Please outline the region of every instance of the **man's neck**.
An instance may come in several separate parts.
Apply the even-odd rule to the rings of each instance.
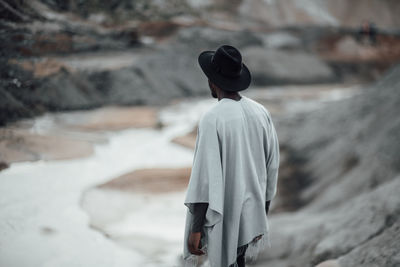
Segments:
[[[223,98],[228,98],[233,100],[238,101],[242,98],[240,94],[236,92],[232,92],[232,93],[230,92],[220,91],[218,95],[218,101],[222,99]]]

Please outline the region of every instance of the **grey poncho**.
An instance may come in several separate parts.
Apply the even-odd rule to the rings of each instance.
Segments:
[[[265,213],[265,202],[272,199],[276,195],[279,161],[279,148],[277,135],[270,114],[263,106],[247,97],[243,96],[239,101],[223,98],[212,108],[202,116],[199,123],[191,175],[184,204],[188,207],[184,237],[184,257],[186,265],[195,264],[198,256],[189,253],[187,242],[193,217],[192,213],[193,203],[203,202],[209,204],[205,219],[204,234],[201,241],[202,249],[206,251],[211,267],[227,267],[236,262],[237,248],[248,243],[247,255],[254,259],[267,242],[270,246],[268,219]],[[259,241],[254,240],[258,235],[263,235]]]

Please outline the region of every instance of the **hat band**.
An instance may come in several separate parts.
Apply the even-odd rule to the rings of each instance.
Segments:
[[[211,64],[213,67],[215,71],[215,72],[219,73],[224,76],[231,78],[236,78],[240,77],[242,70],[242,64],[241,62],[241,67],[239,71],[233,72],[228,72],[224,70],[221,66],[216,63],[214,59],[214,56],[212,56],[211,60]]]

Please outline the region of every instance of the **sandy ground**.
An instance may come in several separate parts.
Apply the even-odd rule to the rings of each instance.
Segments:
[[[122,51],[118,52],[112,51],[114,52],[102,52],[100,56],[99,53],[87,53],[75,55],[74,54],[67,56],[53,56],[45,57],[33,60],[31,59],[13,59],[9,60],[9,63],[17,65],[28,71],[32,71],[35,77],[45,77],[57,73],[62,69],[66,69],[67,71],[74,72],[86,70],[95,70],[99,71],[106,70],[112,70],[130,66],[138,60],[137,52],[133,51]]]
[[[155,168],[151,169],[142,169],[131,172],[118,177],[108,182],[98,186],[99,189],[109,189],[132,192],[157,193],[164,193],[180,191],[184,190],[188,185],[191,169],[191,168]]]
[[[85,157],[91,155],[93,152],[93,146],[88,142],[50,134],[44,135],[33,133],[28,130],[7,128],[5,129],[1,129],[0,154],[0,160],[9,164],[10,163],[22,161],[50,160],[69,159],[80,157]]]
[[[172,142],[183,146],[188,148],[193,149],[195,148],[195,144],[197,135],[197,127],[195,127],[192,131],[187,134],[183,136],[179,136],[173,139],[172,138]]]
[[[106,107],[88,111],[77,111],[52,115],[47,114],[32,120],[25,120],[18,122],[6,127],[0,128],[0,161],[8,165],[14,162],[44,160],[54,160],[69,159],[81,157],[87,157],[93,153],[93,144],[108,141],[105,132],[116,131],[132,128],[153,128],[158,126],[158,109],[150,107]]]

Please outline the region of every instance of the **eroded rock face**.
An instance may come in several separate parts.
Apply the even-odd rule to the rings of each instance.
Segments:
[[[271,0],[267,1],[259,0],[243,0],[238,10],[240,15],[244,17],[259,20],[270,25],[276,26],[299,25],[324,25],[354,27],[358,27],[362,21],[367,18],[377,23],[382,27],[390,28],[394,29],[398,26],[400,22],[397,16],[391,11],[400,9],[399,3],[388,0],[384,1],[374,0],[369,1],[367,6],[363,0],[348,1],[342,0],[333,2],[317,0],[287,0],[281,1]],[[352,12],[347,11],[352,10]]]
[[[136,105],[151,104],[164,104],[175,98],[209,94],[207,81],[197,64],[197,57],[200,51],[217,49],[222,44],[234,45],[243,51],[245,62],[253,73],[253,85],[334,82],[341,80],[338,73],[348,77],[347,69],[341,70],[340,62],[333,66],[313,50],[321,36],[332,35],[335,30],[302,28],[271,31],[266,31],[264,20],[251,21],[254,25],[248,27],[240,15],[244,6],[249,5],[248,1],[209,0],[202,4],[199,12],[193,10],[196,1],[177,0],[161,1],[110,1],[106,3],[99,1],[56,1],[50,0],[16,1],[4,0],[11,8],[3,8],[0,13],[6,18],[1,21],[0,40],[3,48],[0,57],[1,70],[0,93],[4,99],[0,100],[0,126],[23,117],[38,115],[45,111],[93,108],[108,104]],[[273,0],[262,5],[288,7],[288,13],[302,14],[304,7],[291,1],[279,4]],[[259,12],[264,12],[262,6],[252,15],[255,19]],[[310,1],[313,7],[322,5],[317,1]],[[253,2],[252,8],[262,4],[259,0]],[[393,51],[394,45],[386,47],[384,51]],[[148,21],[149,15],[157,13],[152,20]],[[345,52],[351,48],[344,44]],[[376,68],[364,67],[375,72]],[[205,9],[214,6],[218,9]],[[118,19],[112,16],[118,13]]]
[[[118,50],[105,50],[98,53],[87,53],[79,55],[74,53],[69,56],[53,55],[48,59],[36,58],[19,58],[18,53],[5,63],[10,67],[2,70],[4,78],[2,81],[6,103],[0,102],[5,115],[0,117],[0,124],[33,114],[37,114],[47,110],[59,110],[86,109],[108,104],[127,105],[154,105],[165,104],[174,99],[182,97],[205,95],[209,93],[207,80],[198,66],[197,59],[199,53],[204,50],[216,49],[221,43],[229,43],[241,48],[262,43],[261,39],[251,32],[236,32],[198,27],[189,27],[181,30],[172,38],[160,44],[153,44],[151,48],[145,47],[126,48],[127,43]],[[108,40],[103,39],[99,42],[99,46]],[[29,109],[30,113],[25,112],[24,108]],[[86,50],[80,50],[81,54]],[[116,42],[122,41],[118,38]]]
[[[306,114],[306,118],[296,119],[290,135],[281,140],[293,149],[292,153],[299,153],[307,159],[304,166],[310,176],[310,183],[301,193],[305,206],[294,212],[279,213],[271,217],[271,238],[272,248],[261,257],[262,264],[277,263],[277,266],[313,266],[331,259],[339,259],[333,262],[342,266],[395,266],[399,264],[398,245],[395,240],[399,230],[400,208],[400,198],[397,194],[400,190],[399,161],[398,151],[400,151],[400,120],[398,116],[400,109],[400,98],[397,92],[400,88],[400,65],[390,71],[382,80],[365,89],[365,93],[333,105],[312,114]]]

